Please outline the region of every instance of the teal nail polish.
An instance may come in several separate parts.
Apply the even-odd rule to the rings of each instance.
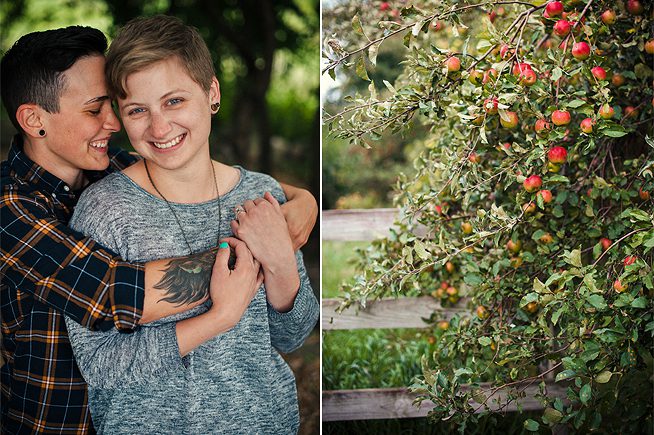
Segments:
[[[222,242],[219,244],[219,248],[228,248],[229,246],[230,245],[226,242]]]

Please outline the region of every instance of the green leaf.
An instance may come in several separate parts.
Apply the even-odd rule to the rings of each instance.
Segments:
[[[592,294],[586,298],[587,302],[588,302],[594,307],[598,309],[603,309],[607,307],[607,305],[603,296],[599,294]]]
[[[581,256],[581,250],[577,249],[570,252],[565,252],[564,255],[563,253],[565,262],[573,266],[578,267],[582,267]]]
[[[596,383],[603,384],[608,383],[611,378],[613,373],[609,370],[605,370],[597,375],[595,379]]]
[[[381,44],[382,43],[377,43],[379,44],[374,44],[369,47],[368,52],[368,57],[372,65],[376,65],[376,61],[379,48]]]
[[[641,296],[633,301],[631,304],[632,307],[637,308],[646,308],[647,306],[647,298],[643,296]]]
[[[352,27],[355,32],[359,35],[363,36],[364,34],[360,19],[360,18],[357,13],[353,18],[352,21]]]
[[[416,253],[422,260],[426,261],[430,259],[431,259],[431,255],[427,250],[425,246],[421,241],[417,240],[416,241],[414,247],[414,249]]]
[[[476,274],[468,274],[464,276],[464,282],[469,285],[472,286],[477,286],[483,283],[483,279],[480,275]]]
[[[551,77],[552,82],[555,82],[561,78],[563,72],[560,67],[555,67],[552,71]]]
[[[612,137],[619,137],[626,136],[627,132],[623,130],[617,130],[609,128],[610,129],[602,130],[602,134],[605,136]]]
[[[524,427],[526,430],[534,432],[539,430],[539,423],[531,419],[527,419],[524,423]]]
[[[587,103],[583,100],[575,99],[566,104],[567,107],[572,108],[577,108],[582,106]]]
[[[485,337],[479,337],[478,339],[478,343],[483,346],[488,346],[491,344],[492,340],[488,337],[484,336]]]
[[[564,370],[556,375],[555,380],[555,382],[558,382],[562,380],[568,379],[575,376],[576,372],[573,370]]]
[[[370,81],[365,65],[365,61],[363,56],[361,56],[357,62],[356,65],[356,75],[365,80]]]
[[[586,383],[580,390],[579,394],[580,400],[582,404],[586,405],[591,398],[592,396],[592,389],[590,383]]]
[[[524,296],[521,300],[519,304],[520,307],[523,307],[532,302],[538,301],[539,297],[540,297],[538,293],[533,292]]]
[[[554,312],[551,319],[553,324],[556,325],[560,317],[563,313],[567,311],[567,307],[564,306],[564,307],[559,308],[558,310]]]
[[[544,414],[543,417],[548,421],[546,422],[556,424],[558,423],[562,420],[563,416],[563,414],[559,411],[553,408],[548,407],[544,410]]]

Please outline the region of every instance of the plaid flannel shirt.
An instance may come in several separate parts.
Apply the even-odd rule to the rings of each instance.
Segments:
[[[144,274],[142,266],[129,264],[83,235],[70,229],[67,225],[79,196],[62,181],[30,160],[22,149],[22,140],[17,137],[11,147],[8,158],[1,166],[2,190],[0,201],[0,301],[2,321],[2,342],[1,353],[4,363],[0,371],[1,387],[2,433],[94,433],[87,405],[86,385],[75,362],[65,326],[63,313],[90,329],[107,330],[113,327],[128,331],[136,326],[142,314]],[[91,182],[130,164],[136,159],[125,151],[110,151],[111,166],[105,171],[86,173]]]

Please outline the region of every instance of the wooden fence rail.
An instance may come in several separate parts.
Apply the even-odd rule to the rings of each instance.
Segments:
[[[440,303],[431,297],[387,299],[367,303],[365,308],[356,309],[352,307],[340,313],[336,311],[340,302],[335,299],[322,299],[322,330],[380,329],[385,328],[422,328],[428,326],[423,319],[430,317],[433,312],[440,313],[439,318],[448,320],[456,314],[466,314],[471,312],[467,298],[463,298],[453,307],[442,307]],[[387,419],[425,417],[435,404],[425,400],[419,408],[412,404],[416,396],[404,388],[382,388],[378,389],[338,390],[322,392],[322,421]],[[322,240],[345,241],[366,241],[387,235],[398,215],[398,211],[394,209],[372,209],[370,210],[338,210],[324,211],[322,215]],[[537,384],[524,386],[525,397],[518,402],[511,402],[502,410],[507,411],[544,409],[535,396],[538,391]],[[552,376],[547,376],[547,391],[554,397],[565,398],[565,387],[551,382]],[[501,400],[506,398],[507,391],[500,390],[493,397]],[[490,400],[488,404],[491,410],[498,410],[498,404]]]

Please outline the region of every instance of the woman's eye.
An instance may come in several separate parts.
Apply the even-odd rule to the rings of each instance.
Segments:
[[[130,110],[128,113],[128,115],[133,115],[143,113],[145,110],[142,108],[137,108]]]
[[[179,98],[172,98],[168,100],[168,105],[175,105],[181,103],[183,100]]]
[[[89,110],[89,114],[90,113],[94,116],[98,116],[100,114],[101,110],[97,109],[99,110]]]

